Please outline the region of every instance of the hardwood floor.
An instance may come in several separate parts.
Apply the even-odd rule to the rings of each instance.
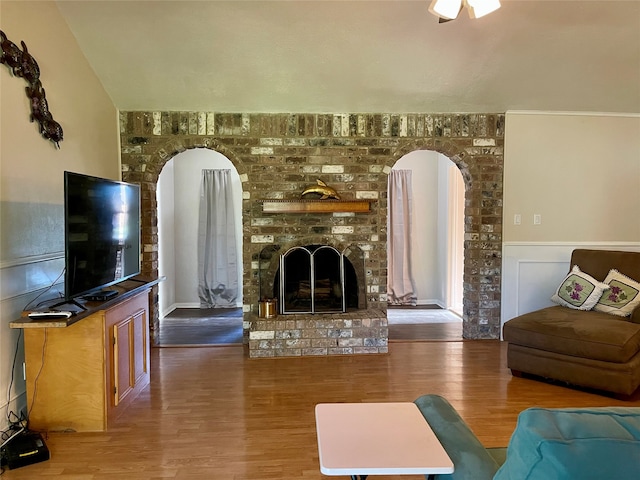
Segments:
[[[233,309],[210,309],[183,308],[175,310],[161,320],[157,338],[158,346],[165,347],[188,346],[198,346],[241,345],[243,336],[242,327],[242,312],[241,308]],[[389,313],[389,338],[390,342],[399,341],[458,341],[462,339],[462,322],[450,322],[443,319],[437,314],[448,313],[438,308],[393,307]],[[402,316],[393,317],[400,311]]]
[[[418,307],[404,306],[390,306],[387,311],[389,327],[389,341],[458,341],[462,340],[463,328],[462,319],[450,311],[442,309],[435,305],[423,305]]]
[[[460,341],[462,338],[462,323],[415,324],[389,324],[389,341],[394,342],[399,341],[403,342],[412,341]]]
[[[314,413],[315,404],[326,402],[366,402],[411,401],[426,393],[445,395],[487,447],[507,445],[519,411],[534,405],[547,407],[640,406],[640,394],[631,401],[623,401],[596,394],[511,376],[506,366],[506,344],[496,341],[463,341],[458,342],[393,342],[388,355],[255,359],[246,359],[242,347],[188,348],[153,348],[151,354],[151,384],[116,422],[114,430],[103,433],[47,433],[46,442],[51,452],[51,460],[3,473],[2,480],[45,478],[75,480],[151,479],[212,480],[323,479],[319,469]],[[378,479],[425,478],[421,476],[380,476]]]
[[[161,320],[157,338],[158,345],[163,347],[188,346],[242,345],[243,339],[243,316],[241,308],[210,309],[182,308],[173,311]]]

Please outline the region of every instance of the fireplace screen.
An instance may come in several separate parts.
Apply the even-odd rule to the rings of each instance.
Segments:
[[[311,245],[302,247],[294,247],[281,255],[280,262],[278,284],[280,310],[282,314],[293,313],[322,313],[344,312],[355,303],[357,309],[357,280],[353,267],[348,259],[333,247],[325,245]]]

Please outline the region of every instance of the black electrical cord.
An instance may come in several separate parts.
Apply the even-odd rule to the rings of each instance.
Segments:
[[[12,422],[11,415],[17,417],[15,413],[9,410],[11,402],[11,393],[14,381],[15,375],[15,371],[19,346],[22,334],[22,329],[19,329],[19,333],[16,342],[15,350],[12,364],[10,380],[7,393],[7,397],[6,418],[11,426],[14,422]]]
[[[57,283],[64,274],[66,269],[64,267],[62,271],[55,280],[44,290],[28,303],[23,309],[23,311],[26,311],[31,304],[32,304],[39,298],[44,294],[50,291]],[[44,303],[49,301],[51,300],[46,300],[44,301],[39,303],[35,306],[38,307],[40,306]]]
[[[26,418],[21,411],[19,416],[15,412],[10,411],[11,399],[11,394],[15,378],[15,372],[20,342],[22,335],[22,329],[19,329],[15,347],[11,370],[10,380],[7,393],[6,419],[10,427],[0,433],[0,445],[4,446],[12,437],[23,431],[28,431],[29,414],[33,408],[37,392],[37,385],[39,377],[44,367],[46,347],[48,336],[47,328],[44,331],[44,339],[42,353],[42,360],[40,368],[34,380],[34,390],[31,404],[27,411]],[[39,298],[44,294],[52,289],[65,272],[64,268],[56,279],[44,290],[27,304],[22,310],[25,311]],[[0,464],[0,475],[3,475],[5,471],[4,464],[4,456]],[[2,448],[2,455],[4,455],[4,448]],[[43,305],[41,301],[37,306]]]
[[[28,430],[28,425],[30,414],[34,406],[37,394],[38,380],[44,367],[45,362],[45,358],[46,348],[48,337],[48,329],[44,328],[44,337],[42,349],[42,355],[40,368],[34,380],[33,393],[31,403],[27,411],[27,425],[26,429]]]
[[[2,447],[15,435],[21,432],[25,428],[19,424],[21,424],[22,414],[18,417],[14,412],[9,410],[11,402],[11,393],[14,381],[18,350],[22,333],[22,329],[20,329],[16,342],[15,351],[11,371],[10,382],[8,387],[7,396],[6,419],[9,424],[9,428],[1,432],[0,437]],[[0,475],[4,474],[5,470],[4,465],[4,448],[2,448],[2,460],[0,460]]]

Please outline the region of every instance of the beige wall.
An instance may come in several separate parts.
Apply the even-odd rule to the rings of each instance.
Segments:
[[[640,242],[640,125],[640,115],[623,115],[517,112],[508,112],[506,116],[504,170],[504,242]],[[533,225],[533,214],[541,214],[541,225]],[[514,214],[521,214],[522,225],[514,225]]]
[[[573,113],[507,112],[506,117],[504,171],[504,237],[502,257],[502,280],[501,323],[522,314],[551,305],[550,297],[569,269],[572,249],[579,248],[640,251],[640,115],[582,114]],[[541,214],[541,225],[533,225],[533,214]],[[522,218],[522,225],[514,225],[514,216],[518,212]]]
[[[81,51],[53,2],[4,1],[0,2],[0,28],[17,46],[23,40],[40,67],[41,79],[52,114],[64,129],[64,138],[58,151],[52,142],[42,138],[35,123],[29,122],[30,106],[25,92],[26,80],[12,76],[5,65],[0,65],[0,362],[0,391],[5,392],[0,398],[0,409],[4,410],[7,399],[6,395],[18,332],[9,328],[9,322],[19,316],[22,309],[31,299],[56,280],[63,268],[63,172],[67,170],[118,179],[120,170],[118,136],[117,111]],[[17,362],[15,383],[10,394],[11,410],[24,404],[24,383],[22,377],[22,353],[20,348]]]
[[[2,200],[59,203],[62,198],[62,170],[72,170],[117,179],[119,175],[116,110],[82,53],[53,2],[21,2],[1,1],[0,6],[0,24],[5,34],[17,45],[23,39],[41,69],[41,80],[52,114],[65,130],[60,151],[39,135],[36,123],[29,123],[29,102],[25,92],[26,80],[11,75],[5,65],[1,67],[2,172]]]

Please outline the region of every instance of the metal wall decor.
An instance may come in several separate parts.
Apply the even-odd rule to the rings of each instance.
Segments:
[[[63,130],[60,124],[54,120],[53,116],[49,110],[45,92],[40,81],[40,70],[35,58],[29,53],[25,43],[21,40],[22,51],[18,46],[8,39],[4,32],[0,30],[0,46],[1,52],[0,63],[5,64],[14,76],[24,78],[28,85],[25,89],[30,102],[30,122],[38,121],[39,131],[44,138],[53,142],[56,148],[60,148],[59,144],[63,139]]]

